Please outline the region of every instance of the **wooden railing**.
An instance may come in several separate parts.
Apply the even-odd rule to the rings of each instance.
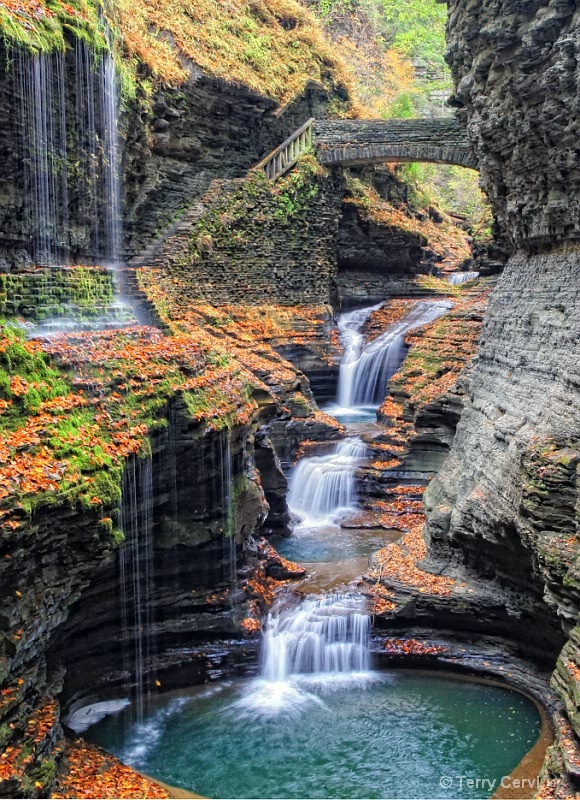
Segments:
[[[287,139],[278,147],[257,164],[253,168],[262,170],[270,180],[276,180],[288,171],[307,150],[312,146],[313,125],[315,118],[310,118]]]

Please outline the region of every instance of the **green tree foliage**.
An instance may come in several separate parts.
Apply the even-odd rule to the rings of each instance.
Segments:
[[[359,97],[371,110],[384,117],[403,118],[418,116],[438,116],[449,113],[444,104],[446,95],[451,86],[450,74],[444,60],[446,8],[435,0],[310,0],[328,33],[335,41],[347,64],[351,65]],[[383,99],[378,99],[382,91]]]
[[[414,61],[421,61],[431,70],[435,69],[443,76],[446,70],[444,58],[445,46],[445,27],[447,12],[446,6],[433,0],[367,0],[378,7],[383,34],[389,45],[395,48]]]

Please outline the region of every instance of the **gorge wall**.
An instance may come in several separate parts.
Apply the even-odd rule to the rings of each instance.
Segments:
[[[580,18],[576,3],[566,0],[526,3],[453,1],[449,3],[448,56],[456,84],[455,101],[479,157],[483,182],[512,255],[490,301],[475,367],[451,454],[426,493],[427,519],[426,533],[431,555],[443,570],[460,561],[478,575],[516,588],[521,595],[542,596],[551,614],[558,616],[565,635],[574,630],[580,606],[577,550],[580,419],[579,343],[580,339],[580,244],[580,172],[577,161],[580,42]],[[554,683],[564,702],[575,731],[569,740],[570,750],[578,745],[577,678],[580,655],[574,633],[560,660]],[[546,772],[555,782],[552,797],[574,790],[556,781],[558,771],[578,779],[577,766],[560,739],[561,750]]]
[[[38,207],[46,206],[39,237],[48,239],[59,263],[91,263],[112,257],[106,243],[107,172],[111,155],[105,152],[106,104],[112,91],[121,109],[118,165],[122,174],[119,215],[123,216],[122,254],[130,258],[199,197],[215,177],[229,178],[243,175],[255,161],[286,138],[306,117],[324,115],[330,92],[314,82],[283,109],[273,100],[241,86],[214,79],[195,69],[180,87],[158,86],[150,93],[138,91],[135,97],[122,97],[122,86],[111,84],[101,68],[93,68],[99,57],[80,41],[70,41],[66,53],[35,55],[9,47],[5,41],[0,47],[0,68],[4,77],[0,84],[0,153],[4,167],[0,204],[0,267],[4,271],[36,262],[39,255]],[[151,75],[144,66],[140,67],[140,80],[151,81]],[[38,184],[38,175],[47,175],[45,184]]]

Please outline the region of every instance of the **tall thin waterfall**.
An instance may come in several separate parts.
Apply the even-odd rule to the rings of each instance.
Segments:
[[[479,279],[479,272],[475,271],[470,272],[460,272],[454,273],[448,276],[448,280],[450,284],[455,285],[460,285],[471,280]]]
[[[38,265],[68,264],[79,252],[85,263],[88,258],[101,259],[114,266],[120,259],[122,205],[121,158],[119,139],[119,107],[118,84],[113,56],[109,51],[96,55],[83,41],[77,40],[74,53],[74,80],[71,86],[66,77],[72,72],[64,54],[31,55],[22,51],[17,52],[14,68],[19,104],[24,176],[26,191],[28,226],[31,232],[33,257]],[[69,225],[74,210],[75,226]]]
[[[236,587],[237,573],[237,556],[235,536],[236,532],[236,515],[231,438],[231,430],[227,427],[223,432],[218,442],[220,450],[221,474],[221,500],[223,511],[223,539],[224,559],[229,566],[229,576],[232,588]]]
[[[25,183],[28,187],[30,224],[33,237],[33,248],[38,264],[49,264],[66,261],[69,249],[68,232],[68,195],[65,60],[62,54],[32,56],[19,51],[15,63],[23,136]]]
[[[418,302],[403,319],[392,325],[380,336],[366,346],[360,331],[369,314],[378,306],[341,315],[338,323],[345,349],[345,354],[340,366],[338,393],[338,405],[345,409],[353,409],[359,407],[377,407],[386,395],[388,381],[397,371],[404,359],[406,351],[403,337],[410,331],[432,322],[451,308],[452,304],[445,302]]]
[[[377,675],[371,672],[369,649],[370,621],[363,596],[353,593],[344,593],[305,597],[284,595],[267,617],[261,655],[260,677],[251,684],[247,693],[232,706],[234,710],[244,716],[262,716],[297,715],[308,705],[321,702],[319,698],[306,690],[327,690],[338,689],[378,679]]]
[[[100,67],[101,72],[103,127],[104,140],[103,145],[104,173],[105,249],[104,255],[112,265],[118,265],[120,258],[121,228],[121,177],[118,121],[119,113],[119,102],[116,69],[111,53],[107,52],[103,57]]]
[[[128,463],[125,471],[121,509],[121,526],[126,538],[119,551],[120,567],[121,607],[124,647],[123,657],[127,696],[134,696],[134,706],[136,719],[141,721],[145,710],[147,691],[147,672],[151,673],[151,663],[156,645],[152,639],[153,593],[153,499],[152,464],[151,459],[133,459]]]
[[[359,437],[345,439],[336,444],[331,454],[324,456],[316,456],[300,459],[290,479],[287,501],[290,510],[301,517],[304,525],[319,525],[332,522],[343,510],[352,510],[354,502],[355,488],[355,468],[367,457],[367,447]]]

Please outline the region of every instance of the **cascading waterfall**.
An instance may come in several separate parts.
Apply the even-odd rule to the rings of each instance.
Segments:
[[[121,525],[125,539],[119,551],[120,565],[120,581],[124,672],[126,676],[126,694],[134,697],[133,709],[137,720],[142,721],[146,705],[148,678],[152,679],[151,663],[155,650],[152,631],[153,603],[153,479],[151,459],[133,459],[128,463],[125,471],[121,507]]]
[[[451,308],[452,304],[445,302],[418,302],[403,319],[392,325],[380,336],[367,345],[364,345],[364,338],[359,332],[368,317],[378,306],[341,315],[338,323],[345,349],[345,354],[340,366],[338,393],[338,406],[343,409],[351,409],[377,407],[385,397],[387,389],[387,382],[396,372],[404,360],[406,350],[404,342],[405,335],[411,330],[429,324]]]
[[[260,677],[251,683],[243,697],[232,705],[231,709],[241,716],[262,717],[295,716],[312,703],[321,704],[321,699],[311,690],[324,691],[360,685],[379,679],[378,675],[370,671],[369,639],[370,633],[370,620],[363,597],[355,593],[343,593],[299,598],[295,595],[284,595],[268,616],[262,648]]]
[[[479,278],[479,272],[475,271],[470,272],[462,272],[454,273],[448,276],[448,282],[452,285],[460,285],[466,282]]]
[[[271,614],[268,620],[263,646],[261,675],[268,681],[287,681],[291,676],[304,675],[338,673],[345,675],[355,672],[366,672],[369,668],[368,641],[370,622],[359,595],[335,594],[307,598],[292,609],[284,612]]]
[[[340,339],[345,349],[343,357],[341,361],[337,401],[339,405],[345,408],[351,408],[350,383],[347,378],[355,369],[364,345],[364,335],[361,330],[364,324],[372,313],[380,308],[382,303],[373,306],[341,314],[337,321]]]
[[[332,454],[324,456],[316,456],[300,459],[290,479],[287,501],[289,509],[300,517],[304,525],[321,525],[332,523],[342,512],[353,509],[355,490],[355,468],[367,457],[367,447],[359,437],[352,437],[335,444]]]
[[[32,234],[32,253],[36,264],[47,266],[67,264],[73,260],[77,251],[82,252],[83,261],[103,259],[113,267],[120,261],[122,187],[119,136],[119,104],[117,76],[112,52],[96,54],[82,41],[76,40],[74,56],[74,103],[68,103],[72,87],[68,86],[66,56],[60,53],[35,55],[18,51],[14,66],[17,92],[20,102],[20,118],[25,185],[29,187],[27,213]],[[73,236],[69,222],[72,205],[78,224]]]

